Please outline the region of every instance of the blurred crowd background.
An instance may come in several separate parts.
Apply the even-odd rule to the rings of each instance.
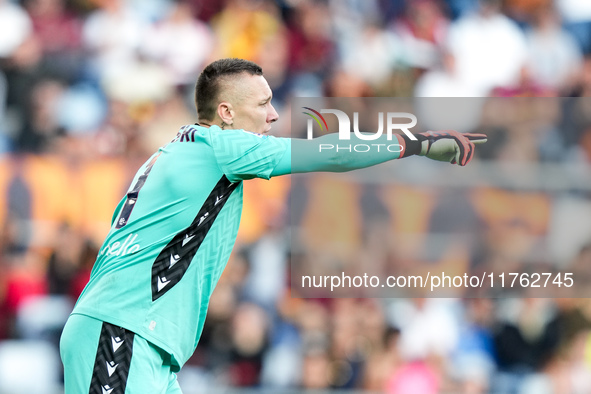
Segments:
[[[136,171],[155,149],[171,140],[182,125],[197,121],[193,101],[194,82],[205,64],[220,57],[241,57],[260,63],[274,94],[273,102],[281,117],[273,129],[276,135],[289,136],[290,102],[295,97],[522,97],[569,97],[569,105],[544,107],[539,114],[555,116],[554,128],[519,120],[520,111],[541,110],[535,106],[496,108],[495,117],[514,116],[514,128],[488,121],[489,145],[477,154],[474,165],[491,166],[501,172],[485,187],[467,180],[448,192],[403,177],[390,186],[335,184],[327,191],[341,198],[367,199],[373,209],[353,232],[344,235],[352,245],[362,245],[367,255],[388,258],[390,240],[380,238],[385,226],[400,235],[394,260],[409,265],[430,233],[478,234],[478,249],[443,243],[444,259],[507,266],[522,259],[586,272],[591,264],[591,197],[588,179],[591,157],[591,102],[583,98],[591,94],[591,3],[587,0],[178,0],[0,0],[0,393],[60,393],[62,372],[57,349],[61,328],[88,277],[116,206]],[[306,299],[290,293],[290,203],[314,216],[313,187],[297,177],[247,182],[241,229],[235,251],[211,301],[208,318],[198,350],[178,376],[184,392],[315,392],[462,393],[591,393],[591,303],[587,298],[431,299]],[[515,169],[547,169],[554,174],[532,183],[515,176]],[[348,261],[364,262],[364,254],[347,254]],[[322,231],[346,230],[328,221]],[[297,240],[314,247],[313,235]]]

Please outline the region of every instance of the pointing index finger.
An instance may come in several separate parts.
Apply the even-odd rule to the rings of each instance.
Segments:
[[[479,133],[467,133],[462,135],[469,139],[472,143],[477,144],[482,144],[487,142],[487,135]]]

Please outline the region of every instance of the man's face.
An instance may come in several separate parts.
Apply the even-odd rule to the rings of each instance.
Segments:
[[[271,128],[271,124],[278,119],[278,115],[271,103],[272,96],[272,92],[266,80],[263,76],[244,73],[234,79],[232,89],[234,94],[232,94],[228,101],[232,104],[233,114],[233,120],[232,129],[242,129],[256,133],[263,134],[267,133]]]

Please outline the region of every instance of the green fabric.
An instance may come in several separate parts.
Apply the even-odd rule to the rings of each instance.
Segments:
[[[398,144],[403,143],[401,136],[397,136],[389,141],[385,135],[373,141],[361,140],[352,132],[349,140],[339,140],[339,133],[332,133],[311,140],[303,139],[291,139],[291,149],[281,160],[270,175],[277,176],[294,173],[325,172],[344,172],[371,166],[399,158],[400,154]]]
[[[72,314],[65,325],[60,342],[60,353],[64,367],[64,382],[65,394],[88,393],[91,382],[100,335],[103,322],[87,316],[76,314]],[[144,339],[136,334],[133,339],[132,357],[125,392],[130,394],[141,393],[182,394],[175,373],[172,372],[169,361],[170,356]]]
[[[268,179],[277,164],[290,148],[290,140],[258,135],[240,130],[222,130],[218,127],[184,126],[173,141],[159,150],[139,170],[132,182],[129,191],[133,189],[153,158],[157,157],[138,194],[137,200],[125,225],[117,230],[116,225],[120,221],[125,199],[118,205],[113,220],[113,225],[100,251],[92,271],[90,280],[75,306],[74,313],[82,314],[120,326],[134,332],[171,354],[177,371],[194,352],[202,331],[210,297],[228,260],[236,238],[242,211],[242,180],[257,177]],[[152,266],[157,256],[174,237],[190,225],[217,183],[225,175],[230,181],[239,183],[226,202],[180,281],[159,298],[152,302]]]

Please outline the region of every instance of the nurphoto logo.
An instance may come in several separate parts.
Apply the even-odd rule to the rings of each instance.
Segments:
[[[356,139],[364,141],[374,141],[380,139],[384,133],[384,117],[386,120],[386,140],[391,142],[395,130],[401,130],[410,140],[418,140],[409,129],[417,125],[417,119],[414,114],[403,112],[387,112],[385,116],[383,112],[378,112],[378,130],[374,132],[360,131],[359,126],[359,112],[353,112],[353,133]],[[314,133],[314,121],[319,127],[322,132],[330,133],[325,117],[321,114],[332,114],[337,117],[338,125],[339,141],[350,141],[352,136],[351,129],[351,121],[348,115],[343,111],[336,109],[322,109],[319,111],[309,107],[301,107],[308,111],[302,112],[310,117],[307,121],[307,139],[313,139]],[[359,152],[381,151],[379,149],[386,149],[391,152],[401,152],[403,148],[400,144],[396,143],[392,144],[375,143],[373,144],[352,144],[346,145],[320,144],[319,151],[340,150],[345,150]],[[402,118],[406,122],[399,122]]]

